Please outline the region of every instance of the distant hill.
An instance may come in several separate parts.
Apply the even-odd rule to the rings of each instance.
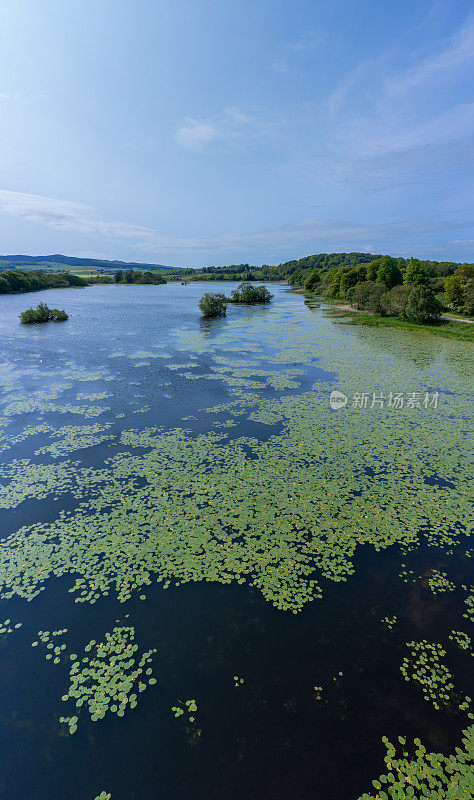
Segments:
[[[55,254],[51,255],[38,256],[20,255],[6,255],[0,256],[0,268],[4,269],[8,267],[17,268],[23,268],[34,267],[37,269],[55,269],[69,267],[84,267],[115,271],[115,270],[120,269],[161,270],[172,269],[176,268],[167,265],[111,260],[71,257],[60,254]]]

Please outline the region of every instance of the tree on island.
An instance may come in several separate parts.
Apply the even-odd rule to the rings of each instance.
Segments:
[[[273,296],[265,286],[255,286],[249,282],[245,281],[240,284],[237,289],[231,292],[231,298],[230,302],[237,303],[251,304],[262,303],[266,303],[270,302]]]
[[[63,310],[55,309],[51,309],[44,303],[40,303],[35,309],[31,308],[26,310],[19,315],[22,324],[44,323],[51,320],[56,322],[60,321],[64,321],[68,319],[67,313]]]
[[[226,315],[227,305],[228,300],[223,293],[214,293],[206,292],[199,301],[199,308],[203,317],[208,318]]]

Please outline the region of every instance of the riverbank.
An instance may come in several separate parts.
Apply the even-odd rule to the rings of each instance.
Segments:
[[[469,320],[463,321],[446,317],[433,324],[422,324],[409,321],[400,317],[385,317],[358,311],[347,305],[335,305],[327,309],[331,316],[346,324],[393,328],[415,331],[451,339],[474,342],[474,327]]]
[[[448,315],[442,316],[436,323],[430,324],[415,323],[398,316],[383,316],[358,310],[349,304],[343,303],[339,300],[323,297],[307,292],[303,289],[293,289],[296,293],[304,295],[307,301],[316,303],[324,307],[333,318],[339,320],[345,324],[395,328],[428,333],[445,338],[474,342],[474,320],[467,317],[465,319]]]

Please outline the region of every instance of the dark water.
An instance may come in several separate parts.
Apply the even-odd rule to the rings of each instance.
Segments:
[[[195,582],[163,590],[157,584],[147,587],[145,602],[134,597],[121,605],[111,595],[91,605],[74,603],[69,592],[71,576],[48,580],[45,590],[30,603],[18,598],[0,601],[0,619],[22,620],[22,629],[0,640],[0,798],[7,800],[92,800],[102,789],[112,793],[113,800],[248,800],[355,800],[384,769],[382,735],[420,737],[432,749],[450,752],[467,722],[459,713],[435,712],[412,683],[405,683],[399,671],[406,642],[425,638],[439,642],[460,624],[464,595],[459,584],[472,582],[472,564],[464,539],[448,558],[442,551],[425,547],[403,554],[397,546],[378,553],[368,546],[357,550],[354,575],[344,584],[320,579],[324,597],[305,606],[299,614],[278,611],[252,587]],[[345,331],[286,290],[276,286],[272,308],[230,309],[227,319],[205,323],[196,316],[196,303],[204,289],[201,285],[155,287],[92,287],[1,298],[1,348],[6,404],[26,392],[45,390],[58,383],[73,383],[54,404],[76,403],[76,394],[108,391],[113,397],[86,403],[111,408],[101,416],[79,420],[73,412],[42,411],[40,421],[59,426],[112,422],[106,433],[116,437],[121,429],[180,426],[196,433],[210,429],[211,420],[201,410],[233,399],[226,384],[216,380],[188,380],[167,368],[167,359],[133,355],[141,351],[172,355],[168,363],[185,364],[193,354],[203,375],[207,374],[226,334],[241,348],[225,357],[249,359],[248,342],[261,348],[260,367],[273,352],[264,336],[266,326],[305,325],[318,314],[326,335],[344,343],[344,337],[362,335],[363,347],[376,354],[384,350],[383,338]],[[159,681],[123,719],[110,715],[95,723],[85,719],[72,737],[58,725],[65,685],[65,667],[45,662],[44,651],[30,646],[38,630],[68,627],[68,651],[80,652],[90,638],[100,639],[116,622],[135,625],[137,641],[158,650],[153,671]],[[58,499],[26,500],[15,509],[0,511],[3,536],[30,522],[54,520],[61,508],[73,508],[78,502],[67,494]],[[339,372],[338,363],[327,364],[319,351],[301,361],[269,366],[274,371],[301,366],[297,389],[260,390],[271,398],[305,391],[316,382],[334,385]],[[66,324],[27,328],[16,323],[17,313],[38,299],[67,310],[71,318]],[[421,577],[432,568],[446,569],[458,589],[434,597],[423,579],[413,586],[399,581],[401,561]],[[462,695],[473,691],[472,658],[452,651],[450,663]],[[98,466],[115,451],[115,439],[65,456],[87,466]],[[198,698],[201,735],[171,714],[170,707],[190,697]],[[230,436],[251,436],[262,442],[281,430],[281,422],[265,427],[242,416]],[[41,463],[45,460],[32,452],[47,441],[41,433],[16,444],[4,454],[4,464],[18,457]],[[16,435],[37,420],[36,413],[11,416],[7,433]],[[100,372],[96,380],[78,383],[71,376]],[[398,615],[393,631],[380,625],[384,616]],[[244,684],[235,689],[233,675],[244,676]],[[227,419],[224,412],[212,416],[212,422]],[[182,345],[187,334],[198,346]],[[211,289],[230,291],[228,283]]]

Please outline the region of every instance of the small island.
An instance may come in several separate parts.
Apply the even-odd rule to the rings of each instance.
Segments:
[[[271,301],[273,296],[265,286],[255,286],[246,280],[240,284],[237,289],[233,290],[230,297],[226,297],[223,293],[216,293],[206,292],[200,300],[198,304],[203,317],[207,318],[226,315],[227,307],[229,303],[250,305],[267,303]]]
[[[199,301],[198,304],[200,310],[203,317],[208,318],[226,315],[228,299],[223,293],[216,293],[206,292]]]
[[[37,307],[28,309],[22,312],[19,317],[22,324],[27,324],[44,323],[50,321],[58,322],[67,320],[68,316],[65,310],[51,309],[44,303],[39,303]]]

